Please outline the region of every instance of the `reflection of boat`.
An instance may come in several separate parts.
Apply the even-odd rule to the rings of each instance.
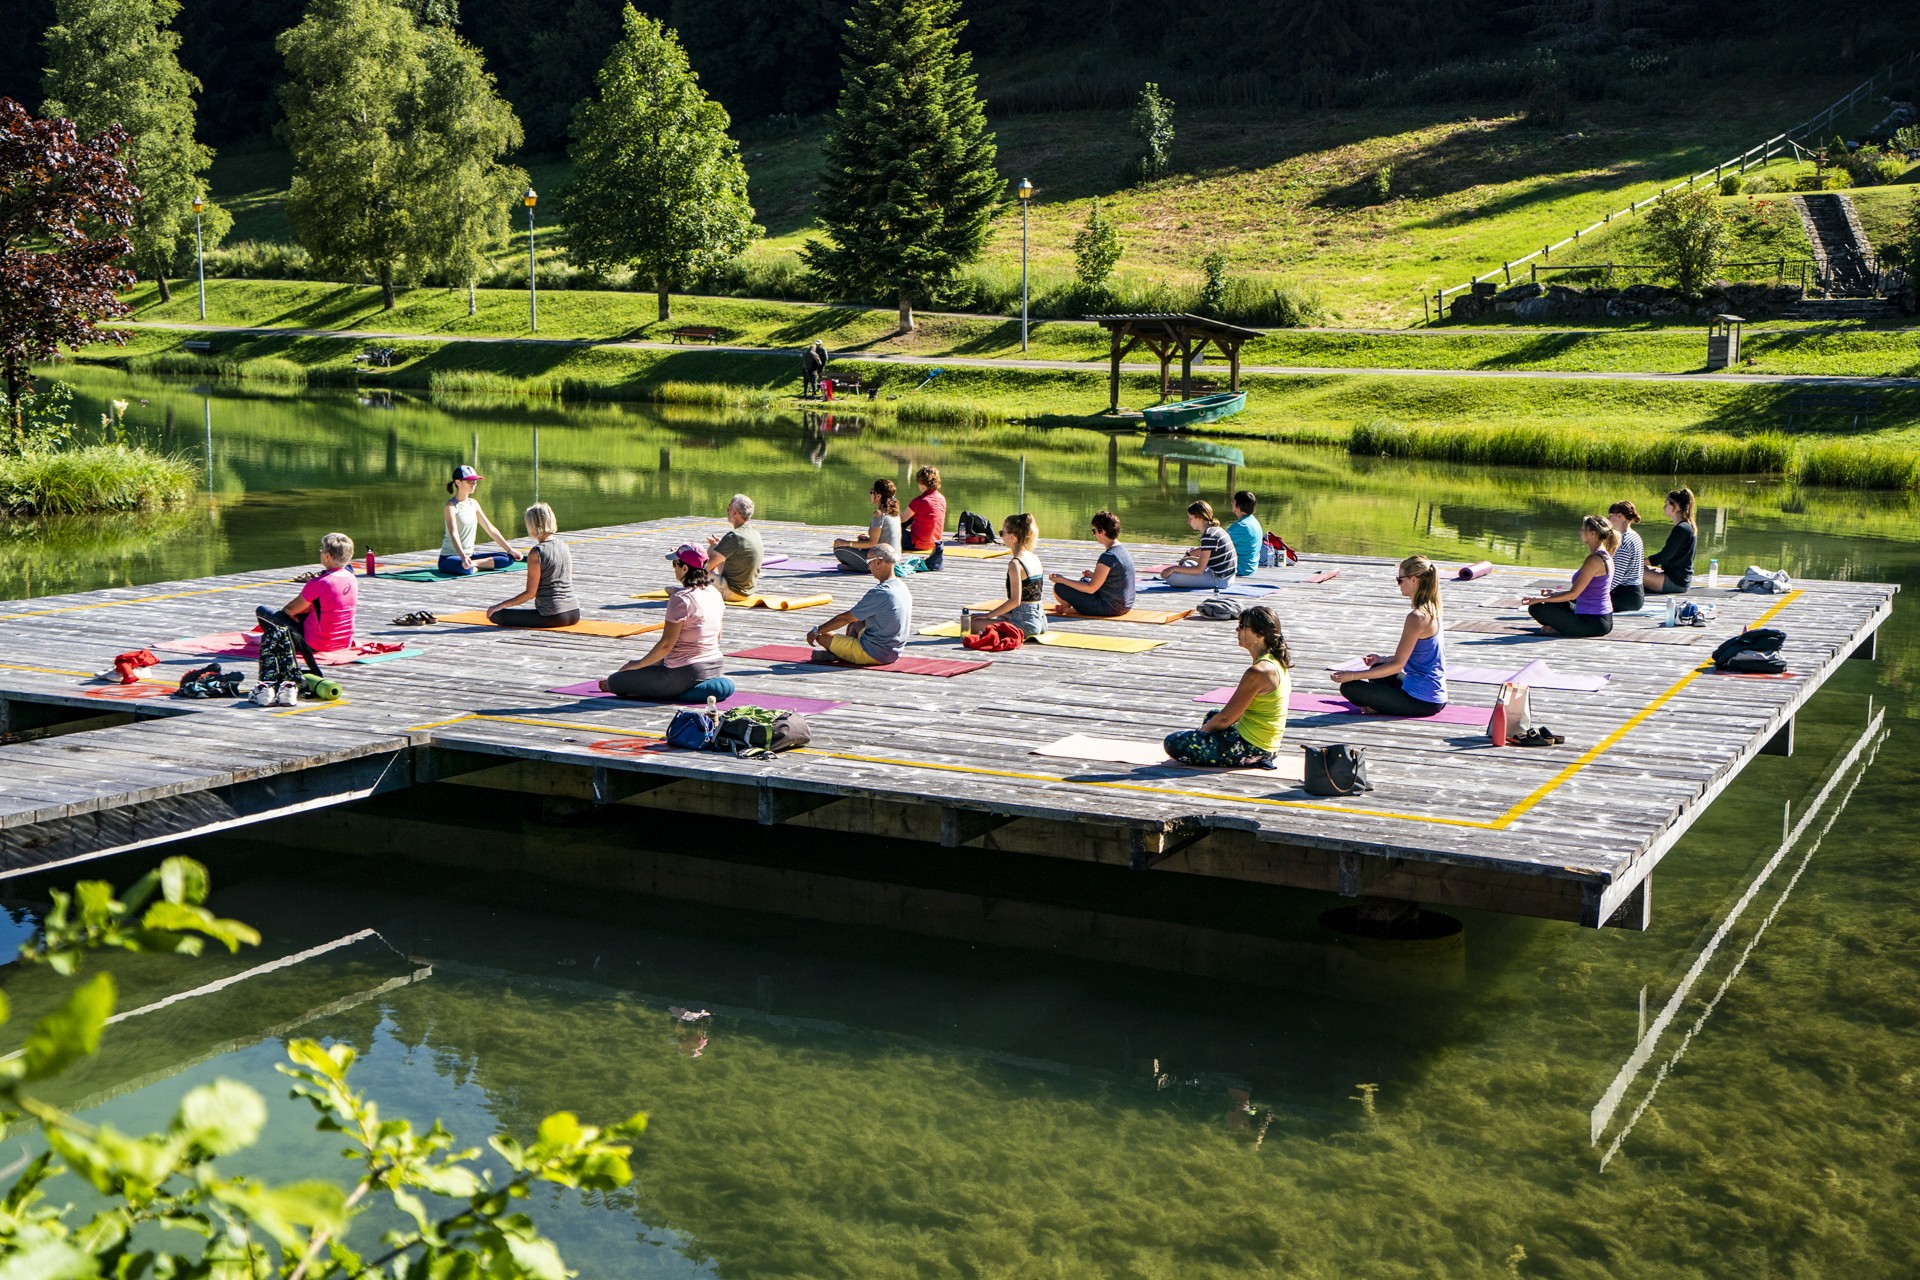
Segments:
[[[1188,437],[1172,438],[1150,436],[1143,440],[1143,453],[1148,456],[1187,463],[1239,466],[1244,465],[1244,454],[1239,448]]]
[[[1150,431],[1164,432],[1218,420],[1236,414],[1244,408],[1246,392],[1238,391],[1205,396],[1142,409],[1142,415]]]

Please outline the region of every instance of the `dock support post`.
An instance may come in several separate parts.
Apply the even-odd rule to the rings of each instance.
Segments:
[[[939,810],[939,842],[944,849],[961,847],[1015,820],[1012,816],[943,806]]]
[[[593,803],[597,806],[611,805],[632,796],[645,794],[671,784],[678,780],[670,776],[595,766],[591,774],[591,788]]]
[[[1148,870],[1192,846],[1211,833],[1210,828],[1197,824],[1174,823],[1165,832],[1134,829],[1129,834],[1129,867],[1136,871]]]
[[[762,784],[758,789],[758,823],[764,826],[776,826],[802,815],[838,802],[842,797],[832,794],[778,789]]]
[[[1865,636],[1849,655],[1849,659],[1858,660],[1873,661],[1877,659],[1877,645],[1878,629],[1876,628]]]
[[[1760,754],[1789,757],[1793,754],[1796,718],[1790,716],[1785,723],[1760,749]]]

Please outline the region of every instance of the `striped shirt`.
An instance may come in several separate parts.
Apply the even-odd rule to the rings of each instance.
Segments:
[[[1219,577],[1228,578],[1235,576],[1238,560],[1237,555],[1229,536],[1221,526],[1213,525],[1203,530],[1201,536],[1201,550],[1207,553],[1206,570]]]
[[[1620,545],[1615,555],[1610,586],[1633,585],[1640,586],[1645,566],[1643,542],[1636,530],[1630,527],[1623,532]]]

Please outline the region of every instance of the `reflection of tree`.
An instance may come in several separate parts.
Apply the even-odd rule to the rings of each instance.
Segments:
[[[193,578],[229,571],[228,543],[217,512],[193,509],[147,513],[105,514],[0,523],[0,598],[25,598],[161,580]]]

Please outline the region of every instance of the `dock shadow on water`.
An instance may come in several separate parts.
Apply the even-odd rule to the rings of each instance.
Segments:
[[[1704,487],[1702,537],[1724,569],[1780,563],[1796,574],[1902,583],[1877,663],[1849,663],[1800,717],[1794,757],[1756,761],[1663,861],[1652,928],[1639,934],[1464,912],[1457,956],[1334,974],[1347,941],[1316,926],[1333,895],[1210,891],[1151,877],[1007,884],[995,910],[1030,917],[1037,944],[1020,950],[774,914],[771,902],[681,902],[569,887],[527,860],[453,872],[485,817],[367,811],[420,832],[417,860],[316,852],[317,815],[186,849],[214,866],[218,911],[261,926],[268,945],[232,959],[116,958],[125,1009],[196,993],[116,1025],[68,1098],[126,1129],[156,1128],[188,1086],[223,1075],[249,1081],[275,1101],[255,1169],[282,1180],[337,1159],[271,1071],[286,1037],[319,1034],[361,1050],[360,1085],[415,1120],[440,1116],[465,1140],[566,1107],[594,1120],[648,1110],[635,1187],[614,1197],[555,1195],[533,1209],[583,1276],[1007,1275],[1745,1277],[1769,1273],[1896,1277],[1920,1272],[1908,1136],[1920,1118],[1911,1043],[1920,1015],[1920,887],[1912,881],[1915,622],[1920,546],[1904,503],[1721,481]],[[349,521],[379,546],[425,543],[442,468],[478,448],[493,472],[495,519],[532,495],[533,426],[540,427],[540,492],[571,526],[718,510],[743,477],[779,518],[858,522],[865,485],[913,460],[991,478],[972,510],[1014,509],[1008,456],[1027,452],[1027,501],[1051,536],[1105,505],[1144,535],[1176,536],[1187,486],[1159,486],[1153,460],[1098,436],[874,433],[832,442],[818,467],[797,425],[701,428],[624,411],[451,415],[421,404],[377,412],[327,399],[212,397],[217,543],[79,549],[48,587],[29,577],[31,534],[0,543],[0,573],[11,596],[288,564],[320,533]],[[1624,478],[1367,464],[1324,453],[1249,445],[1239,477],[1309,549],[1564,563],[1577,515],[1663,486]],[[1297,943],[1300,972],[1190,975],[1169,961],[1230,932]],[[726,867],[764,857],[767,834],[674,825],[649,816],[645,847]],[[1125,964],[1065,956],[1045,945],[1063,912],[1136,919]],[[817,891],[907,854],[903,845],[821,850]],[[556,860],[595,834],[562,804],[532,815]],[[53,995],[30,971],[8,980],[18,1028]],[[144,393],[176,404],[183,449],[202,428],[201,399],[170,386]],[[1190,481],[1215,500],[1222,475],[1202,469]],[[671,1009],[710,1011],[693,1032]]]

